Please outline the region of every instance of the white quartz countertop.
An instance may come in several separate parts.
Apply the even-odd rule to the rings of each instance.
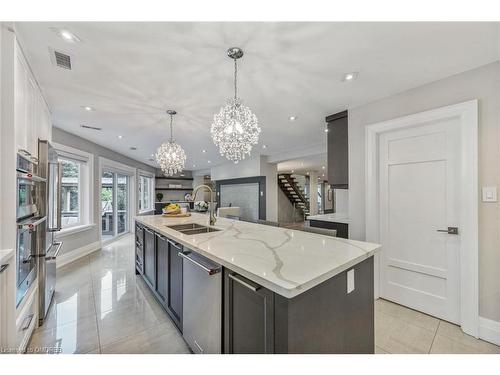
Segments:
[[[223,218],[218,218],[214,227],[222,230],[205,234],[187,235],[167,227],[171,225],[193,223],[208,225],[208,216],[193,213],[191,217],[181,218],[166,218],[159,215],[137,216],[135,220],[201,254],[212,260],[287,298],[292,298],[368,258],[381,248],[376,244],[332,237],[300,231],[251,223]]]
[[[324,221],[342,223],[349,224],[349,217],[348,213],[342,213],[338,212],[340,213],[335,213],[316,215],[312,215],[307,217],[308,220],[313,220]]]
[[[14,254],[14,250],[12,249],[9,249],[5,250],[0,250],[0,266],[2,265],[10,259]]]

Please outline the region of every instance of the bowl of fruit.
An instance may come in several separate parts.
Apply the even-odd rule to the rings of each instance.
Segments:
[[[180,213],[181,212],[181,208],[179,204],[173,203],[167,205],[162,209],[163,213],[164,214],[171,215],[175,215]]]

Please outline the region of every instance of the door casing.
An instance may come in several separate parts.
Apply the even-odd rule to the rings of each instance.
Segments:
[[[382,133],[415,126],[440,119],[457,118],[460,124],[457,130],[461,136],[461,146],[460,150],[461,162],[460,180],[461,184],[460,199],[462,205],[459,220],[459,226],[461,230],[459,283],[460,293],[460,324],[463,332],[478,338],[479,315],[478,280],[478,115],[478,100],[473,100],[427,111],[365,126],[365,170],[366,192],[365,198],[366,206],[365,216],[366,222],[366,240],[372,242],[380,242],[379,213],[380,202],[379,185],[379,138]],[[380,274],[380,257],[377,253],[375,257],[375,298],[379,298]]]

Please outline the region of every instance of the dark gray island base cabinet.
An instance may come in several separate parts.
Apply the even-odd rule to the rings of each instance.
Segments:
[[[354,266],[355,289],[347,294],[347,270],[292,299],[285,298],[227,269],[224,272],[224,352],[237,354],[250,353],[263,354],[268,353],[319,354],[352,353],[369,354],[374,353],[374,302],[373,279],[373,256]]]
[[[222,352],[239,354],[248,353],[263,354],[280,353],[307,354],[374,353],[374,324],[373,255],[365,260],[291,299],[286,298],[227,268],[223,268],[222,299]],[[183,259],[177,254],[183,251],[183,246],[171,239],[142,225],[136,225],[136,273],[141,276],[182,334],[183,328]],[[354,289],[348,293],[347,288],[347,272],[354,269]]]
[[[348,224],[344,223],[334,222],[319,220],[310,219],[309,221],[311,227],[315,227],[329,229],[333,229],[337,230],[337,237],[348,239],[349,232],[348,228]]]
[[[155,295],[177,327],[182,331],[182,286],[183,266],[182,259],[177,254],[182,251],[182,246],[158,233],[155,233],[156,237],[156,282]]]
[[[226,268],[224,274],[224,353],[247,354],[267,354],[274,353],[274,311],[274,304],[275,294],[271,291],[261,286]]]

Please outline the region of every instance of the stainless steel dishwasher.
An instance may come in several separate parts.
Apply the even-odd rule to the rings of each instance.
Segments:
[[[184,338],[194,353],[207,354],[221,354],[222,340],[222,272],[221,274],[222,267],[218,264],[184,247],[185,251],[177,254],[183,258],[183,334]]]

